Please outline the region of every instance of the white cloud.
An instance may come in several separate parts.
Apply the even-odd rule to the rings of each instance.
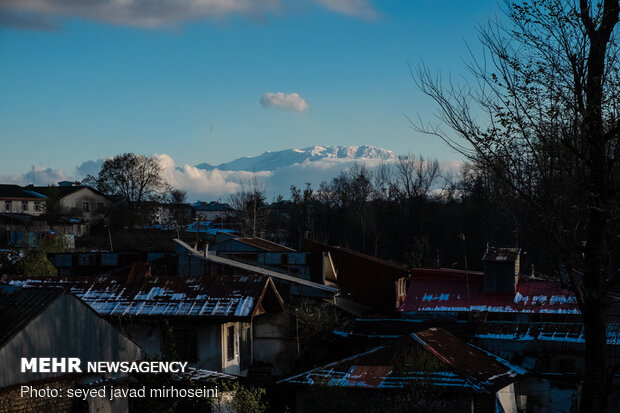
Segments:
[[[0,183],[7,184],[14,184],[23,186],[34,183],[37,186],[57,185],[61,181],[72,181],[76,179],[72,176],[67,174],[62,170],[58,169],[45,168],[42,166],[38,165],[34,167],[34,172],[32,169],[20,175],[0,175]]]
[[[310,107],[306,100],[297,93],[286,94],[281,92],[274,93],[266,92],[261,96],[260,103],[266,107],[275,107],[281,109],[293,110],[299,112],[303,112],[309,109]]]
[[[95,161],[89,160],[81,163],[80,165],[76,166],[77,177],[84,178],[88,176],[88,175],[97,176],[102,167],[105,160],[103,159],[99,159]]]
[[[171,26],[183,22],[205,19],[216,19],[232,15],[243,15],[255,19],[264,19],[266,14],[279,11],[281,6],[281,0],[3,0],[0,4],[0,13],[3,17],[0,21],[6,25],[18,28],[29,29],[37,28],[44,30],[55,27],[53,20],[59,17],[76,17],[110,24],[149,28]]]
[[[223,171],[218,169],[206,170],[197,168],[188,164],[177,165],[174,159],[168,154],[153,154],[162,167],[164,176],[169,183],[175,188],[187,191],[189,201],[202,200],[207,201],[219,199],[226,202],[230,195],[240,190],[244,184],[247,188],[250,181],[256,176],[259,182],[266,190],[267,200],[271,201],[281,194],[285,198],[290,198],[290,186],[294,185],[299,188],[305,187],[305,182],[310,182],[316,191],[322,181],[330,181],[343,170],[352,167],[355,161],[350,159],[336,158],[330,158],[313,161],[307,160],[298,164],[277,168],[272,171]],[[52,185],[64,180],[72,181],[77,178],[67,174],[62,170],[35,166],[35,185]],[[10,175],[0,176],[0,183],[8,184],[27,185],[32,183],[32,169],[20,175]],[[79,173],[90,172],[98,172],[98,167],[102,160],[84,162],[75,168]],[[441,169],[457,174],[462,162],[458,161],[439,162]],[[362,162],[367,168],[372,170],[380,164],[381,160],[377,159],[367,159]]]
[[[322,5],[332,11],[371,20],[378,18],[379,14],[367,0],[312,0]]]
[[[220,19],[235,15],[240,15],[252,20],[264,21],[270,14],[281,13],[284,8],[282,0],[0,0],[0,25],[25,30],[40,30],[47,31],[59,29],[58,20],[65,18],[80,18],[108,24],[147,28],[171,27],[184,22],[197,21],[207,19]],[[319,3],[330,11],[367,19],[375,18],[377,13],[367,0],[304,0]]]
[[[173,158],[166,154],[155,154],[154,156],[160,163],[164,172],[164,176],[171,185],[175,188],[187,191],[189,200],[210,200],[219,198],[226,199],[230,195],[240,190],[242,183],[248,182],[253,176],[253,172],[241,171],[222,171],[218,169],[209,170],[209,171],[197,168],[188,164],[177,167]],[[265,171],[255,173],[259,179],[265,179],[271,175],[271,172]]]

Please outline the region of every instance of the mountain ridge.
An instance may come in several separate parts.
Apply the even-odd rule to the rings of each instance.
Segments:
[[[340,145],[326,146],[317,145],[300,149],[296,148],[274,151],[268,151],[256,156],[249,156],[241,157],[229,162],[222,163],[218,165],[211,165],[207,163],[203,163],[196,165],[197,168],[207,170],[218,169],[224,171],[272,171],[276,169],[306,162],[314,162],[327,159],[332,160],[340,160],[347,161],[369,159],[377,159],[390,160],[397,159],[397,155],[393,151],[370,145],[364,145],[346,146]]]

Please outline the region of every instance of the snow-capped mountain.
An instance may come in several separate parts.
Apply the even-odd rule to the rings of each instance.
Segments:
[[[360,161],[367,160],[392,160],[397,159],[397,155],[392,151],[373,146],[365,145],[359,146],[316,146],[300,149],[290,149],[271,152],[271,150],[257,156],[249,156],[243,157],[215,166],[205,163],[196,165],[197,168],[207,170],[218,169],[224,171],[273,171],[277,169],[307,162],[312,162],[324,160]]]

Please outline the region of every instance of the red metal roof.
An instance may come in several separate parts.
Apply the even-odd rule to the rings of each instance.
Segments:
[[[410,286],[404,304],[400,307],[400,312],[443,311],[478,311],[501,312],[546,313],[564,313],[575,314],[579,313],[575,295],[570,291],[562,288],[554,282],[537,279],[528,279],[520,277],[514,294],[496,293],[483,293],[483,274],[479,272],[466,272],[461,270],[439,269],[413,269]]]

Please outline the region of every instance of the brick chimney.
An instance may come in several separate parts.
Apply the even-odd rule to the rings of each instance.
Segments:
[[[515,294],[518,279],[520,263],[520,248],[507,248],[487,247],[484,255],[482,259],[483,263],[484,279],[483,289],[485,293],[506,293]]]

